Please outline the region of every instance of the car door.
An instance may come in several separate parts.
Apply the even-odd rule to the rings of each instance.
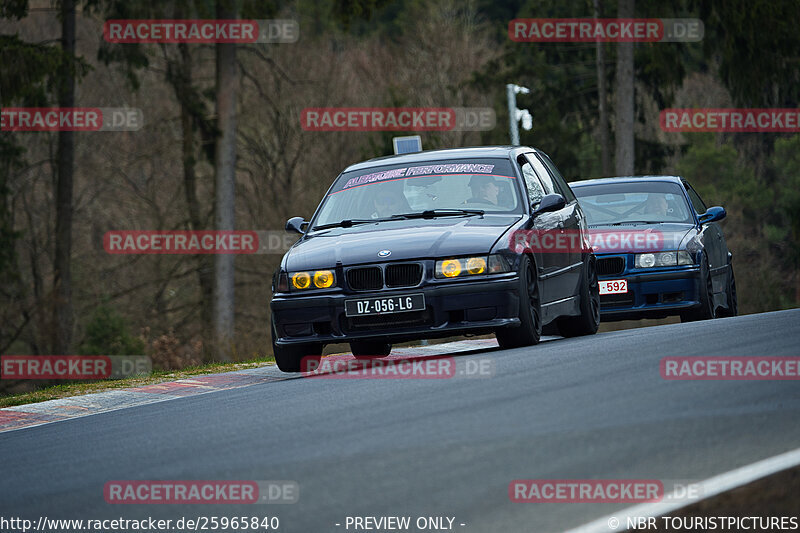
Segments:
[[[711,222],[703,225],[700,230],[702,234],[702,240],[708,259],[710,272],[712,276],[713,292],[718,293],[724,291],[726,287],[727,277],[727,247],[722,230],[716,222]],[[706,212],[707,206],[696,191],[692,188],[690,184],[684,180],[683,183],[689,197],[691,204],[698,216]]]
[[[538,151],[537,156],[544,164],[551,175],[558,192],[563,195],[567,203],[563,211],[564,229],[572,238],[570,242],[575,242],[582,240],[588,229],[585,217],[576,197],[555,165],[546,154]],[[582,268],[583,256],[582,246],[569,246],[569,270],[566,275],[568,286],[567,295],[579,294]]]
[[[553,279],[553,274],[558,268],[557,257],[538,246],[531,246],[531,250],[536,260],[540,278],[540,287],[542,302],[546,303],[557,299],[557,293]],[[536,208],[541,200],[546,194],[544,186],[534,170],[531,162],[524,156],[520,156],[518,160],[529,203],[532,211]],[[547,232],[557,231],[560,223],[560,215],[556,212],[542,214],[530,220],[525,229],[531,231],[532,235],[539,238]]]
[[[574,280],[570,268],[572,261],[570,246],[557,245],[550,247],[544,247],[543,259],[549,266],[545,279],[548,284],[548,302],[558,301],[573,295],[572,287]],[[544,232],[552,232],[557,239],[559,243],[568,243],[567,224],[572,224],[575,220],[573,216],[570,220],[570,214],[574,208],[574,206],[567,205],[560,210],[540,215],[535,222]],[[525,159],[531,166],[543,187],[545,194],[563,194],[555,183],[553,178],[542,161],[533,153],[524,154]]]

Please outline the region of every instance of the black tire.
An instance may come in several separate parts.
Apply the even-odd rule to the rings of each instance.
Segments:
[[[496,337],[501,348],[512,348],[535,345],[539,342],[542,333],[541,304],[541,293],[539,289],[538,273],[535,266],[527,255],[523,255],[521,259],[520,271],[519,302],[519,318],[521,322],[520,327],[508,328],[503,328],[496,330]]]
[[[703,254],[701,261],[700,287],[706,289],[700,293],[700,306],[687,312],[681,313],[681,322],[688,322],[712,319],[716,318],[716,310],[713,298],[713,287],[707,257]]]
[[[386,357],[391,353],[392,344],[380,341],[354,341],[350,343],[351,351],[354,357],[359,360],[367,360],[377,358]]]
[[[729,270],[728,282],[726,291],[727,309],[718,311],[718,316],[725,317],[732,317],[738,315],[738,300],[736,290],[734,271],[731,263],[728,264]]]
[[[272,341],[273,352],[278,368],[284,372],[309,372],[315,370],[319,365],[323,346],[319,343],[308,343],[293,345],[280,346],[275,343],[277,336],[274,320],[271,325]]]
[[[578,316],[561,318],[556,321],[559,332],[563,337],[571,337],[596,334],[600,321],[600,306],[599,285],[597,275],[595,259],[592,257],[586,262],[581,281],[580,294],[580,308],[581,314]]]

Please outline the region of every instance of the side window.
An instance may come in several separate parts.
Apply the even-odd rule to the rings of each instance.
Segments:
[[[693,207],[698,214],[702,214],[706,212],[707,208],[705,204],[700,197],[694,190],[692,187],[685,183],[684,184],[690,199]]]
[[[533,154],[526,154],[525,158],[529,161],[544,187],[544,194],[561,193],[554,182],[551,175],[541,161]]]
[[[525,162],[521,167],[523,177],[526,186],[529,203],[539,203],[545,194],[543,190],[542,186],[531,165],[530,162]]]
[[[576,198],[563,177],[551,160],[544,154],[540,154],[540,157],[554,178],[568,204],[569,203],[576,200]]]

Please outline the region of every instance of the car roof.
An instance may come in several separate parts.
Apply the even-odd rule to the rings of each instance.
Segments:
[[[652,175],[645,175],[643,176],[609,177],[568,182],[571,188],[591,185],[597,185],[613,183],[626,183],[643,181],[660,182],[669,182],[682,184],[682,178],[678,176]]]
[[[506,158],[520,154],[518,153],[539,152],[535,148],[520,146],[483,146],[479,147],[472,147],[432,150],[400,155],[385,156],[371,159],[351,165],[344,172],[386,165],[412,163],[458,158]]]

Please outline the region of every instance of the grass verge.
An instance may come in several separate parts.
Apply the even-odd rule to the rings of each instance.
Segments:
[[[155,369],[150,375],[114,380],[84,381],[63,383],[27,392],[16,393],[0,396],[0,408],[41,402],[50,400],[118,389],[137,387],[188,378],[192,376],[233,371],[262,366],[269,363],[274,363],[274,357],[268,356],[247,361],[232,363],[215,362],[176,370],[160,371]]]

